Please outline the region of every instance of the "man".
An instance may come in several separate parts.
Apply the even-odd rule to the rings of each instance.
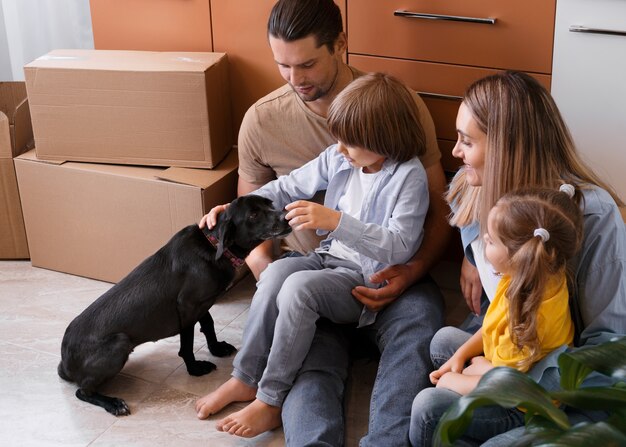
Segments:
[[[279,0],[272,9],[268,24],[269,43],[279,70],[287,84],[258,101],[246,112],[239,134],[239,195],[250,193],[278,176],[285,174],[314,158],[327,147],[335,143],[327,130],[326,117],[329,105],[339,92],[361,73],[344,63],[342,58],[347,46],[339,9],[332,0]],[[416,95],[421,120],[427,139],[427,152],[421,159],[428,176],[430,203],[422,246],[411,261],[405,265],[388,267],[370,278],[372,282],[383,284],[380,289],[356,288],[352,294],[371,310],[380,311],[375,324],[359,333],[360,337],[371,336],[382,354],[372,396],[368,434],[361,440],[361,445],[384,446],[407,445],[411,405],[414,396],[428,384],[428,374],[432,368],[429,356],[430,339],[443,322],[443,300],[437,287],[427,274],[444,249],[450,231],[445,219],[447,208],[442,199],[445,183],[432,120],[422,100]],[[312,348],[283,406],[282,417],[287,445],[343,445],[343,417],[342,400],[348,364],[347,343],[342,327],[320,321]],[[275,257],[271,242],[257,248],[246,260],[256,279]],[[319,239],[312,233],[296,232],[286,241],[290,249],[303,253],[317,246]],[[208,395],[197,402],[198,417],[204,419],[211,413],[212,397]]]

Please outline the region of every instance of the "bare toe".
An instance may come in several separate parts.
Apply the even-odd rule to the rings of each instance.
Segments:
[[[200,419],[205,419],[221,410],[232,402],[243,402],[253,400],[256,393],[256,389],[245,384],[236,378],[232,377],[214,391],[197,400],[196,405],[197,417]]]
[[[257,399],[243,409],[228,416],[217,423],[217,429],[237,436],[250,438],[278,427],[281,425],[281,408],[269,405]]]

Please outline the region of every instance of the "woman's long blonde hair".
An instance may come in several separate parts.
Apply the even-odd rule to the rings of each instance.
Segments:
[[[575,148],[571,135],[553,99],[547,90],[532,77],[522,72],[507,71],[480,79],[469,87],[463,99],[480,129],[487,137],[482,185],[475,187],[468,184],[462,171],[452,181],[446,195],[447,200],[455,211],[449,220],[452,225],[462,227],[477,221],[481,223],[481,234],[486,228],[486,219],[489,211],[500,197],[518,187],[542,187],[557,189],[561,183],[573,184],[578,190],[595,184],[610,193],[618,205],[624,205],[612,188],[601,180],[581,159]],[[578,192],[575,199],[578,204],[582,197]]]
[[[529,356],[523,359],[518,366],[525,370],[541,356],[541,347],[537,332],[539,307],[544,299],[550,280],[567,272],[567,261],[575,256],[581,244],[583,223],[582,211],[576,202],[567,193],[554,189],[532,188],[507,193],[496,202],[490,222],[490,226],[507,250],[509,257],[507,272],[511,278],[506,294],[509,305],[508,323],[512,342],[521,350],[527,348]],[[534,234],[537,228],[545,230],[548,237]]]

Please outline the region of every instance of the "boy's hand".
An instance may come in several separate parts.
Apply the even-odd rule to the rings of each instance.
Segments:
[[[311,229],[315,230],[317,229],[330,231],[334,231],[338,226],[341,216],[341,212],[331,209],[310,201],[298,200],[287,205],[285,208],[288,212],[285,217],[289,222],[290,226],[295,230]]]

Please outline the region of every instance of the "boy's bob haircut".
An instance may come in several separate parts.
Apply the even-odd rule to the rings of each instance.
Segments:
[[[368,150],[397,162],[403,162],[422,154],[426,151],[425,135],[419,119],[419,112],[412,92],[402,83],[392,76],[381,73],[370,73],[353,80],[332,102],[328,114],[328,125],[330,133],[344,145]]]

